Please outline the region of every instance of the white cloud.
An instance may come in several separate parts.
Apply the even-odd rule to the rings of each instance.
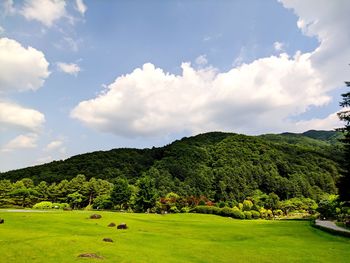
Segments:
[[[7,102],[0,102],[0,118],[1,130],[9,128],[18,128],[22,130],[38,131],[41,127],[45,121],[45,118],[43,114],[33,109],[25,108],[19,105],[13,103]]]
[[[331,1],[327,0],[280,0],[286,8],[292,8],[299,18],[297,25],[307,36],[316,36],[320,43],[319,47],[311,54],[310,60],[312,65],[322,76],[326,88],[330,90],[343,85],[343,81],[349,78],[350,40],[350,34],[348,34],[350,22],[349,9],[350,11],[350,1],[346,0]]]
[[[21,135],[20,135],[8,142],[1,150],[1,151],[5,152],[12,151],[16,149],[36,148],[37,146],[36,142],[37,143],[38,136],[37,134],[29,133],[31,134]]]
[[[86,5],[84,4],[83,0],[76,0],[76,9],[83,15],[84,15],[87,9]]]
[[[77,64],[73,63],[68,63],[58,62],[57,65],[59,71],[72,75],[77,76],[77,74],[81,71],[80,67]]]
[[[49,65],[43,53],[31,47],[26,48],[16,41],[8,38],[0,38],[0,93],[15,91],[36,90],[42,86],[45,80],[49,75],[48,67]]]
[[[56,150],[62,146],[63,145],[63,141],[59,140],[55,140],[51,142],[46,146],[45,150],[47,151],[51,151]]]
[[[231,70],[227,72],[219,72],[211,68],[196,70],[186,63],[182,65],[183,72],[179,76],[167,73],[149,63],[127,75],[119,77],[94,99],[83,101],[72,110],[71,115],[93,129],[125,136],[163,135],[173,133],[189,132],[194,133],[215,130],[233,131],[252,134],[256,133],[290,131],[298,131],[308,129],[331,129],[340,126],[335,113],[323,119],[297,120],[297,116],[307,111],[312,107],[321,107],[331,100],[327,94],[347,80],[349,75],[348,60],[350,56],[350,34],[346,34],[350,21],[348,13],[350,9],[350,1],[308,0],[281,0],[286,8],[292,8],[299,17],[298,25],[307,36],[316,36],[321,44],[311,53],[297,52],[293,58],[285,54],[258,59],[248,64],[244,64],[246,53],[243,47]],[[282,51],[283,47],[282,43],[276,42],[274,47]]]
[[[200,66],[203,66],[207,64],[208,62],[206,55],[202,55],[198,56],[195,60],[196,64]]]
[[[276,41],[276,42],[273,43],[273,44],[275,51],[279,52],[280,51],[284,51],[284,43]]]
[[[332,130],[336,128],[343,127],[343,125],[339,119],[337,115],[337,113],[333,113],[324,118],[325,119],[318,118],[314,118],[310,120],[305,120],[296,122],[297,131],[301,132],[313,129],[316,130]]]
[[[36,20],[48,27],[52,26],[54,22],[65,16],[66,16],[66,8],[65,10],[66,2],[63,0],[26,0],[24,6],[19,12],[28,20]]]
[[[96,98],[82,102],[71,111],[71,116],[78,119],[91,128],[120,135],[127,136],[162,135],[186,131],[194,133],[213,130],[226,130],[250,133],[278,131],[294,129],[294,123],[288,121],[288,117],[305,112],[310,106],[322,106],[330,100],[322,90],[322,82],[319,76],[311,67],[308,54],[298,54],[293,58],[289,58],[285,53],[278,57],[274,56],[257,60],[250,64],[246,64],[223,73],[218,73],[212,68],[197,70],[193,69],[187,62],[182,65],[183,71],[181,75],[173,75],[153,66],[149,63],[127,75],[120,77]]]
[[[0,35],[4,33],[5,31],[5,30],[1,25],[0,27]]]

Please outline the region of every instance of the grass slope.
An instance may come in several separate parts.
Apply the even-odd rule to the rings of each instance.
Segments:
[[[331,235],[311,227],[308,221],[242,221],[210,215],[188,214],[160,215],[148,214],[127,214],[108,212],[101,212],[102,219],[96,220],[87,219],[92,212],[50,212],[44,213],[24,212],[7,212],[0,210],[0,217],[5,219],[5,224],[0,225],[0,253],[2,262],[138,262],[349,262],[350,254],[350,239]],[[131,227],[127,230],[119,230],[106,226],[111,222],[125,222]],[[81,253],[96,253],[105,259],[83,259],[76,257]],[[109,243],[101,242],[104,237],[112,238],[115,242]]]

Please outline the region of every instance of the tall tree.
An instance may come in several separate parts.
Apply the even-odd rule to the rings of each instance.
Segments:
[[[111,193],[111,200],[114,205],[116,205],[120,206],[120,209],[123,209],[128,203],[131,197],[132,193],[132,192],[127,180],[122,178],[119,178],[115,180],[113,189]]]
[[[146,211],[146,210],[151,208],[155,205],[157,192],[156,191],[155,186],[155,182],[151,177],[147,176],[144,176],[137,181],[138,190],[135,201],[136,207],[138,211]]]
[[[343,175],[340,180],[338,185],[339,189],[339,195],[341,200],[346,201],[350,201],[350,109],[350,92],[342,94],[343,99],[340,103],[340,106],[344,108],[344,110],[338,113],[339,119],[345,122],[345,127],[338,129],[343,132],[344,136],[342,140],[344,147],[344,164],[343,162],[344,171]],[[350,82],[345,82],[346,86],[350,88]]]

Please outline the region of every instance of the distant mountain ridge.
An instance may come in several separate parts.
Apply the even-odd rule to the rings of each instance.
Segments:
[[[79,174],[83,174],[88,178],[92,177],[112,180],[118,177],[125,177],[131,182],[135,182],[140,176],[149,175],[155,179],[158,190],[165,193],[173,191],[183,195],[201,195],[210,196],[214,199],[234,198],[238,200],[257,189],[267,193],[274,192],[283,198],[301,195],[314,198],[322,193],[336,193],[336,182],[339,175],[339,169],[338,160],[340,152],[340,145],[337,141],[341,134],[334,131],[308,131],[301,134],[289,133],[248,136],[239,134],[218,132],[205,133],[175,141],[163,147],[148,149],[115,149],[108,151],[98,151],[74,156],[62,161],[56,161],[46,164],[0,173],[0,179],[8,179],[15,181],[24,178],[30,178],[37,183],[43,180],[50,183],[72,178]]]

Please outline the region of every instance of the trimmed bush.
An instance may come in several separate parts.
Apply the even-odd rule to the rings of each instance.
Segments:
[[[244,211],[245,218],[248,219],[252,219],[252,213],[249,211]]]
[[[260,213],[258,211],[252,210],[251,212],[250,210],[253,219],[259,219],[260,217]]]
[[[248,200],[244,200],[243,203],[243,211],[250,211],[252,209],[253,205],[252,201]]]
[[[33,208],[34,209],[50,209],[54,208],[52,202],[46,201],[42,201],[44,202],[40,202],[34,205]]]

